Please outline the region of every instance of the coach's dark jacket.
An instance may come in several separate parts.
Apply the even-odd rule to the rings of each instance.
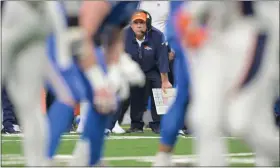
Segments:
[[[125,51],[131,55],[133,60],[137,62],[147,77],[152,77],[160,75],[160,73],[168,73],[169,71],[169,65],[167,48],[164,42],[164,36],[162,32],[153,27],[148,33],[146,33],[144,42],[142,43],[140,48],[136,40],[136,38],[132,28],[128,27],[125,31]]]

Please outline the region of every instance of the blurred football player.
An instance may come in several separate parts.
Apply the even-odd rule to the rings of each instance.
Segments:
[[[71,31],[70,23],[68,23],[66,12],[62,3],[57,1],[52,1],[51,3],[53,6],[52,10],[52,14],[58,14],[55,18],[55,28],[49,35],[47,39],[47,54],[48,58],[46,62],[46,72],[47,70],[46,79],[48,88],[52,91],[56,98],[49,109],[48,113],[49,125],[49,133],[47,147],[47,154],[50,161],[51,161],[56,152],[61,136],[67,129],[72,122],[74,114],[74,106],[82,100],[86,100],[86,86],[84,82],[77,62],[74,57],[77,52],[73,50],[75,49],[73,44],[80,39],[81,33],[77,32],[78,36],[77,38],[74,32],[70,33]],[[78,26],[76,20],[76,27]]]
[[[116,91],[121,98],[127,98],[129,88],[126,84],[126,79],[131,84],[144,84],[144,78],[138,66],[131,61],[127,55],[123,54],[121,29],[129,20],[131,15],[137,7],[138,2],[122,2],[118,3],[112,2],[82,2],[81,11],[82,13],[80,19],[82,30],[78,29],[71,32],[70,23],[66,22],[65,18],[58,18],[57,22],[60,23],[59,32],[55,32],[49,37],[48,48],[50,76],[49,80],[52,90],[56,93],[57,99],[50,109],[49,114],[51,134],[48,155],[50,159],[54,156],[58,145],[61,134],[65,131],[73,116],[74,105],[84,99],[88,100],[91,103],[87,113],[87,117],[84,130],[80,141],[77,145],[77,149],[75,155],[77,159],[73,159],[71,165],[84,166],[98,164],[102,153],[104,138],[104,132],[109,113],[115,110],[117,104],[116,99]],[[101,12],[101,18],[97,18],[92,21],[91,10],[96,9],[92,6],[106,10]],[[56,2],[57,10],[55,13],[61,13],[61,16],[66,17],[67,15],[64,8],[66,4]],[[78,48],[82,36],[84,54],[76,51],[71,52],[70,47]],[[116,12],[120,12],[126,8],[127,15],[124,15],[120,18],[116,17]],[[113,15],[106,14],[112,9]],[[79,57],[70,57],[75,53]],[[78,3],[77,10],[80,7]],[[106,19],[102,25],[103,19]],[[94,14],[94,18],[98,16]],[[115,26],[110,27],[111,24]]]
[[[122,29],[129,21],[130,17],[137,7],[138,2],[98,2],[84,1],[81,6],[80,24],[82,29],[83,40],[83,53],[78,56],[77,65],[77,70],[82,78],[83,84],[80,85],[76,80],[79,80],[78,75],[71,79],[69,75],[77,74],[74,69],[61,75],[64,79],[63,84],[70,85],[68,92],[73,93],[83,93],[83,91],[74,92],[76,88],[78,90],[80,86],[85,87],[86,93],[86,99],[91,102],[81,139],[77,144],[77,148],[74,152],[74,158],[69,165],[76,166],[90,166],[98,164],[102,155],[104,139],[104,132],[108,116],[117,106],[116,97],[116,93],[125,98],[128,96],[128,86],[124,86],[126,80],[131,84],[144,84],[144,77],[137,65],[131,61],[128,55],[123,54],[122,33]],[[60,115],[60,107],[68,107],[68,111],[63,111],[68,114],[62,114],[68,118],[64,123],[69,122],[69,119],[72,114],[74,102],[79,101],[80,97],[71,97],[73,94],[69,97],[70,103],[62,99],[58,101],[51,120],[59,127],[62,116],[57,120],[55,116]],[[59,137],[65,128],[67,124],[63,124],[64,126],[60,127],[59,131],[55,130],[55,126],[51,125],[53,131],[52,135],[54,139],[50,138],[54,143],[50,146],[49,157],[53,156],[57,147]],[[60,58],[59,54],[69,54],[58,52],[58,58]],[[65,50],[62,48],[57,48],[58,51]],[[57,43],[61,42],[59,38]],[[59,90],[54,91],[59,93]]]
[[[192,90],[192,101],[189,119],[192,127],[192,132],[196,138],[195,145],[195,150],[198,155],[198,166],[224,166],[227,164],[224,155],[226,151],[226,144],[222,137],[227,130],[231,135],[243,137],[252,147],[256,154],[256,166],[269,166],[273,165],[273,160],[279,160],[279,141],[276,128],[273,122],[272,106],[275,95],[272,79],[275,78],[276,60],[279,56],[278,54],[279,40],[279,5],[274,2],[254,2],[250,1],[226,2],[221,2],[191,1],[177,12],[176,27],[186,47],[196,53],[188,55],[196,57],[196,64],[192,68],[191,76]],[[202,28],[202,24],[206,21],[206,27]]]
[[[168,112],[163,116],[161,124],[161,139],[159,147],[159,151],[154,162],[153,166],[172,166],[171,158],[174,146],[177,140],[178,132],[184,125],[184,121],[187,108],[189,101],[189,77],[188,70],[189,72],[188,62],[185,51],[182,47],[180,40],[176,31],[174,23],[175,19],[175,12],[185,1],[171,1],[170,4],[170,12],[167,24],[167,28],[166,32],[168,43],[172,47],[176,54],[175,63],[175,75],[177,86],[177,92],[176,97],[174,101],[168,110]]]
[[[26,166],[47,166],[47,160],[45,147],[47,131],[47,127],[41,105],[41,96],[44,78],[44,63],[46,62],[45,49],[46,37],[53,27],[53,18],[50,11],[52,7],[49,2],[19,1],[6,1],[3,10],[3,14],[1,40],[2,57],[1,62],[2,70],[2,78],[6,84],[8,92],[15,107],[16,112],[24,134],[24,139],[23,143],[24,153],[27,162]]]

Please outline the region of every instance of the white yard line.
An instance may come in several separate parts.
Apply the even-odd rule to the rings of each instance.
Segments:
[[[2,145],[4,143],[11,143],[16,142],[21,143],[22,141],[22,139],[9,139],[7,140],[6,138],[5,140],[1,140]],[[76,141],[79,139],[75,138],[71,138],[73,139],[62,139],[62,141]]]
[[[149,136],[110,136],[105,139],[112,140],[123,140],[125,139],[130,140],[147,139],[158,139],[161,137]],[[77,141],[79,138],[79,136],[63,136],[62,141]],[[2,139],[2,143],[9,142],[20,142],[23,140],[21,139]]]
[[[114,161],[131,160],[142,160],[153,159],[156,157],[154,156],[129,156],[127,157],[108,157],[104,158],[104,160],[109,161]],[[254,153],[230,153],[232,154],[227,154],[224,156],[231,157],[250,157],[254,155]],[[61,160],[65,160],[69,159],[69,160],[73,158],[72,155],[57,155],[56,154],[55,159]],[[175,159],[179,159],[187,157],[196,157],[196,155],[175,155],[171,158]]]
[[[245,164],[253,164],[255,163],[255,159],[251,157],[249,158],[236,158],[238,157],[233,158],[229,157],[228,159],[227,157],[227,162],[231,163],[232,165],[232,163]],[[185,158],[173,159],[172,161],[173,163],[180,164],[191,164],[196,162],[197,160],[197,158],[193,157],[183,157]],[[143,160],[139,159],[136,161],[144,162],[148,162],[152,163],[154,162],[154,158],[150,158],[148,159]]]
[[[2,134],[2,137],[6,137],[10,138],[8,137],[13,138],[24,137],[24,135],[22,134]],[[121,137],[147,137],[156,138],[160,138],[157,136],[125,136],[125,134],[122,136],[123,135],[118,136],[114,136],[114,135],[108,137],[110,138]],[[80,137],[80,135],[74,134],[66,134],[61,136],[64,138],[68,138],[72,137],[76,138]]]
[[[161,137],[157,136],[125,136],[125,134],[122,136],[115,136],[113,135],[108,137],[107,139],[117,140],[120,139],[158,139]],[[21,134],[5,134],[1,136],[4,137],[8,137],[12,138],[23,137],[23,135]],[[80,136],[81,135],[73,134],[65,134],[67,135],[63,135],[62,137],[67,139],[72,138],[79,138]],[[196,137],[191,137],[179,136],[180,138],[187,139],[192,139]],[[239,139],[236,137],[224,137],[222,138],[229,139]],[[9,139],[3,139],[2,137],[2,141],[5,141]],[[9,140],[11,140],[10,138]]]
[[[232,153],[226,155],[229,162],[230,163],[236,163],[251,164],[255,163],[255,159],[251,156],[254,156],[254,153]],[[141,162],[153,162],[155,158],[155,156],[130,156],[126,157],[107,157],[103,159],[106,161],[124,161],[133,160]],[[2,165],[19,165],[24,164],[24,160],[22,156],[18,155],[2,155]],[[174,163],[194,163],[196,160],[196,155],[174,155],[172,159]],[[71,158],[72,160],[72,155],[56,155],[55,158],[58,162],[68,162]]]
[[[106,139],[111,140],[131,140],[148,139],[160,139],[160,137],[146,136],[111,136]],[[16,142],[20,142],[23,140],[21,139],[2,139],[1,141],[2,145],[4,143]],[[62,141],[76,141],[80,138],[78,136],[76,137],[65,138],[63,137]],[[179,138],[188,139],[194,139],[194,137],[181,137]],[[231,137],[225,137],[225,139],[237,139],[239,138]]]

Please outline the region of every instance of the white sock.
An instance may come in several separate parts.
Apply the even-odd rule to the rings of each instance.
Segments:
[[[198,149],[200,155],[199,156],[198,160],[199,160],[198,164],[200,164],[197,166],[225,166],[226,164],[226,157],[224,156],[225,152],[225,143],[223,139],[221,137],[217,136],[213,136],[208,138],[206,137],[195,140],[201,145],[199,145],[200,149]]]
[[[16,89],[13,91],[9,90],[11,94],[11,100],[13,101],[17,114],[20,123],[23,131],[24,136],[23,141],[24,154],[26,161],[26,166],[44,166],[48,165],[47,152],[47,136],[49,135],[46,115],[44,115],[42,110],[41,103],[41,96],[39,92],[34,91],[27,87],[26,92],[30,89],[29,96],[28,93],[23,93],[19,96]],[[17,87],[12,87],[8,89],[13,89]]]
[[[24,113],[25,114],[20,115],[20,123],[22,123],[24,137],[23,140],[24,153],[25,157],[27,163],[25,164],[28,166],[45,166],[48,164],[46,148],[47,146],[47,135],[48,137],[47,124],[46,119],[41,110],[41,106],[37,106],[37,108],[22,108],[20,113]]]
[[[73,159],[69,162],[69,166],[88,166],[90,153],[90,142],[88,140],[84,140],[80,139],[77,143],[73,153]]]
[[[172,166],[172,157],[171,153],[162,152],[158,152],[155,158],[153,165],[153,167],[164,166]]]
[[[80,104],[80,121],[79,123],[76,131],[79,133],[82,133],[83,131],[86,119],[86,117],[88,109],[88,105],[89,105],[87,101],[82,101]]]

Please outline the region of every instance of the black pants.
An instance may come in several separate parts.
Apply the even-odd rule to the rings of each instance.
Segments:
[[[130,105],[130,96],[128,99],[123,101],[120,106],[121,106],[119,110],[120,110],[119,117],[118,115],[118,120],[120,124],[123,122],[124,116]]]
[[[144,123],[142,119],[144,112],[146,109],[149,96],[151,96],[151,101],[152,99],[151,106],[151,111],[153,122],[149,122],[150,128],[159,128],[160,124],[160,116],[156,113],[156,109],[153,96],[152,93],[152,88],[161,88],[161,80],[160,76],[155,76],[157,77],[146,77],[146,83],[144,87],[143,88],[135,87],[131,88],[131,95],[130,99],[131,105],[131,111],[130,115],[131,119],[131,128],[137,128],[142,129],[144,125]]]
[[[2,101],[1,99],[3,114],[3,123],[2,123],[4,127],[4,128],[9,129],[9,128],[13,128],[13,124],[18,124],[15,113],[14,109],[15,111],[14,107],[9,98],[7,92],[5,88],[2,88]]]
[[[169,81],[173,86],[175,81],[174,66],[174,60],[173,60],[169,62],[169,66],[170,72],[169,70],[168,74]]]
[[[110,130],[112,130],[114,127],[116,123],[120,117],[120,116],[122,112],[122,105],[123,101],[122,103],[121,101],[120,106],[116,112],[111,114],[108,120],[107,126],[106,128]]]

